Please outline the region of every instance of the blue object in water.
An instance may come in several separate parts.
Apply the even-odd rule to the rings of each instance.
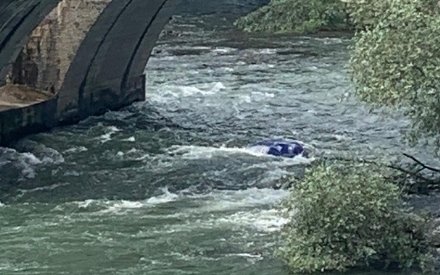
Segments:
[[[292,158],[301,155],[308,158],[308,153],[300,143],[296,141],[280,140],[265,140],[249,145],[249,148],[257,149],[259,152],[266,153],[270,155],[277,156]]]

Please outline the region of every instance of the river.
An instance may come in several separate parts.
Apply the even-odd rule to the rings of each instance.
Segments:
[[[348,37],[314,37],[250,36],[234,32],[226,19],[205,17],[195,18],[176,18],[174,32],[160,40],[147,67],[147,101],[134,104],[122,110],[87,119],[79,124],[28,137],[17,143],[13,149],[1,148],[0,239],[0,274],[126,274],[141,275],[192,274],[265,275],[289,274],[280,261],[272,256],[280,227],[286,222],[275,209],[278,202],[287,195],[287,191],[269,188],[276,180],[310,160],[300,158],[291,160],[268,157],[246,149],[246,144],[267,138],[282,137],[302,140],[316,154],[340,155],[348,153],[363,157],[378,155],[394,156],[402,152],[423,152],[420,148],[410,149],[400,142],[401,132],[408,129],[408,122],[399,115],[384,116],[380,111],[371,113],[347,94],[351,86],[346,71]]]

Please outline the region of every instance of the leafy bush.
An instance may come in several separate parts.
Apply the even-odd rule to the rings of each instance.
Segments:
[[[305,177],[292,185],[290,196],[283,203],[283,208],[290,221],[283,229],[282,236],[285,242],[283,248],[279,250],[279,254],[294,272],[310,272],[330,270],[341,271],[351,267],[372,267],[384,269],[395,268],[401,269],[417,267],[426,267],[431,254],[430,242],[427,233],[431,224],[430,216],[425,217],[407,213],[403,207],[399,188],[395,185],[385,181],[382,175],[385,171],[373,171],[371,166],[361,164],[343,169],[333,165],[321,164],[311,169],[306,171]]]
[[[440,71],[440,9],[438,0],[372,0],[370,1],[352,1],[349,5],[351,16],[355,21],[370,20],[371,26],[365,30],[358,32],[355,36],[353,45],[350,49],[351,53],[350,63],[350,74],[355,85],[356,95],[373,108],[382,106],[401,107],[413,122],[413,129],[407,137],[411,145],[415,145],[422,137],[435,139],[439,149],[440,147],[440,95],[439,91]]]
[[[326,1],[320,0],[272,0],[269,4],[251,13],[244,17],[238,19],[234,24],[239,28],[249,32],[291,32],[298,33],[313,32],[321,30],[340,30],[350,28],[345,20],[347,15],[344,9],[344,4],[339,0],[330,0]]]

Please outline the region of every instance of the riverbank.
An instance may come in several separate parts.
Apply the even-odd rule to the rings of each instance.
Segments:
[[[305,34],[330,31],[350,31],[354,30],[351,24],[345,7],[345,3],[339,0],[330,1],[310,0],[271,0],[270,3],[236,20],[233,25],[246,32],[279,33],[292,33]]]

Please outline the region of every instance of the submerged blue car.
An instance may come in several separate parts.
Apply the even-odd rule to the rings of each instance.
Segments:
[[[249,145],[248,147],[270,155],[291,158],[301,155],[304,157],[308,157],[308,153],[305,149],[299,142],[286,140],[277,139],[275,140],[265,140]]]

